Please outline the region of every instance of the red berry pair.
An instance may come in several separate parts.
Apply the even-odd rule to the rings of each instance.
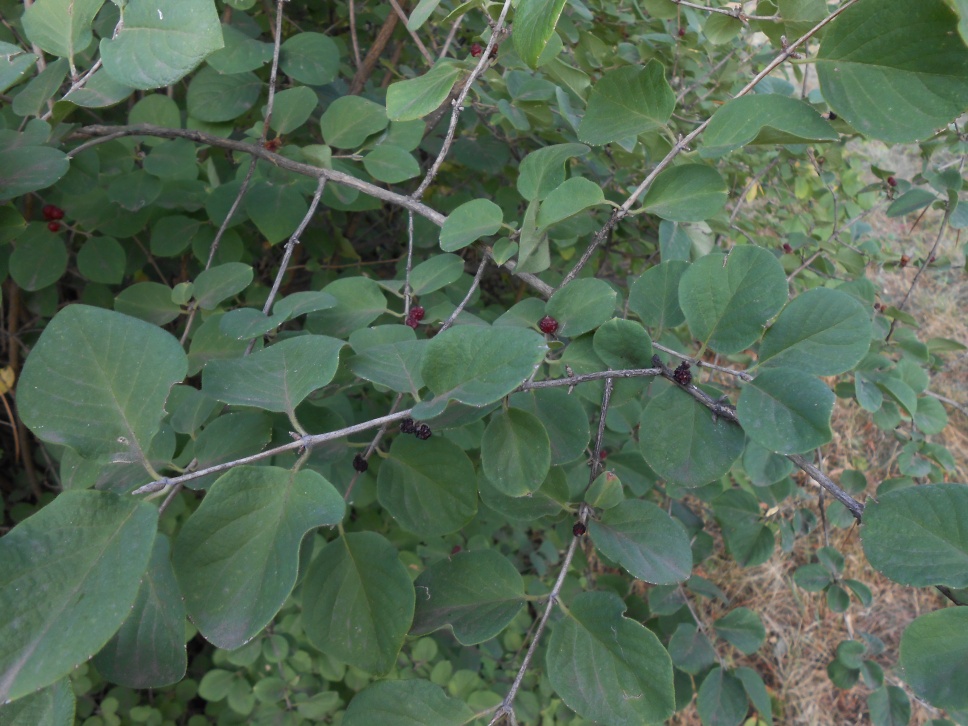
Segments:
[[[411,328],[416,329],[419,323],[425,316],[425,309],[421,306],[416,306],[411,308],[404,323]]]
[[[52,232],[57,232],[60,230],[61,226],[58,221],[64,218],[65,214],[63,210],[55,205],[49,204],[42,207],[42,213],[44,217],[48,222],[47,227]]]

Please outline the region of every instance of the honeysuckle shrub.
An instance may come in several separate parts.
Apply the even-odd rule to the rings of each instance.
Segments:
[[[963,0],[786,0],[701,4],[662,0],[534,0],[368,4],[187,0],[0,1],[0,254],[8,369],[35,488],[12,486],[1,513],[10,526],[0,543],[0,723],[516,723],[661,723],[693,702],[704,724],[785,722],[760,673],[737,662],[765,646],[760,614],[740,606],[707,623],[695,604],[726,596],[697,570],[719,548],[743,566],[757,566],[813,529],[857,526],[870,565],[901,585],[939,588],[951,603],[908,623],[887,680],[877,633],[846,633],[828,669],[834,688],[865,688],[874,724],[907,723],[910,692],[959,723],[968,722],[968,589],[968,486],[948,480],[956,462],[937,436],[950,424],[931,378],[964,341],[924,337],[904,298],[884,294],[869,275],[883,267],[909,268],[912,288],[922,276],[963,264],[963,113],[968,105],[968,55]],[[849,468],[833,480],[822,466],[837,397],[859,407],[899,441],[898,477],[881,482]],[[869,586],[844,576],[844,555],[825,546],[792,579],[836,613],[872,607]],[[852,140],[879,140],[919,154],[921,171],[908,177],[847,150]],[[868,217],[883,213],[935,225],[929,250],[875,234]]]

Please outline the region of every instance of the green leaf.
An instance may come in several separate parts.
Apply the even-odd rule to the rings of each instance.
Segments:
[[[912,142],[926,138],[961,114],[968,105],[968,49],[958,33],[958,17],[943,0],[900,0],[884,6],[861,3],[846,10],[826,31],[817,56],[816,68],[823,96],[833,109],[858,131],[890,143]]]
[[[271,419],[263,412],[245,411],[224,414],[209,422],[195,438],[194,456],[200,469],[236,460],[262,450],[271,439]],[[219,474],[212,474],[187,481],[186,486],[191,489],[206,489],[212,486],[218,478]]]
[[[257,70],[272,60],[273,52],[272,44],[262,42],[246,34],[232,25],[222,25],[224,47],[214,52],[206,58],[206,63],[219,72],[225,74],[239,73]],[[283,43],[280,61],[286,58],[285,43]]]
[[[443,250],[451,252],[464,248],[478,239],[495,234],[501,227],[503,220],[503,212],[498,205],[488,199],[475,199],[461,205],[449,214],[440,231],[440,245]]]
[[[593,344],[596,355],[610,368],[614,370],[642,368],[652,367],[652,339],[639,323],[618,318],[614,318],[599,326],[594,335]]]
[[[143,282],[131,285],[123,289],[115,300],[115,308],[118,313],[134,317],[158,326],[164,325],[178,318],[182,311],[180,306],[173,301],[172,289],[160,283],[150,282]]]
[[[741,667],[734,670],[733,674],[741,681],[748,696],[759,716],[768,726],[773,726],[772,709],[772,703],[762,678],[756,671],[746,667]]]
[[[438,399],[452,399],[474,406],[483,406],[498,400],[511,392],[528,377],[547,352],[547,346],[542,336],[530,330],[471,326],[455,326],[434,337],[427,348],[421,370],[424,381]]]
[[[579,278],[571,282],[553,294],[546,305],[546,313],[559,322],[558,335],[574,338],[597,327],[613,316],[617,302],[617,293],[607,282],[596,278]]]
[[[680,307],[678,293],[681,277],[689,266],[687,262],[674,260],[665,262],[650,268],[632,283],[629,292],[629,308],[638,315],[644,325],[661,330],[678,326],[686,319]]]
[[[377,723],[393,724],[393,726],[426,726],[429,718],[435,726],[463,726],[474,719],[474,714],[464,702],[447,696],[440,687],[429,681],[418,679],[380,681],[370,684],[353,698],[342,719],[343,726],[371,726]]]
[[[722,667],[717,666],[704,679],[698,691],[696,708],[704,726],[739,726],[743,721],[750,706],[742,681]]]
[[[18,116],[40,116],[46,107],[49,100],[55,95],[67,76],[69,65],[67,60],[62,58],[51,63],[35,77],[29,81],[14,99],[10,109]]]
[[[770,368],[759,373],[754,380],[744,386],[737,404],[737,415],[742,426],[751,439],[770,451],[786,454],[803,453],[831,441],[830,420],[836,396],[820,379],[792,368]]]
[[[626,500],[606,511],[600,520],[590,519],[589,524],[589,533],[596,547],[603,554],[623,567],[636,578],[654,584],[666,585],[685,581],[690,575],[692,567],[692,554],[687,534],[680,523],[654,504],[641,500]]]
[[[782,266],[773,254],[764,249],[750,245],[738,245],[725,257],[718,253],[709,254],[692,264],[682,276],[679,291],[679,301],[691,333],[716,352],[727,355],[743,351],[759,338],[767,321],[780,310],[787,300],[787,282]]]
[[[272,117],[270,123],[271,128],[281,135],[290,133],[301,126],[308,120],[318,103],[318,99],[315,93],[310,88],[303,86],[282,90],[275,95]]]
[[[639,448],[646,461],[658,475],[682,487],[697,487],[708,483],[724,475],[743,452],[745,437],[741,427],[723,419],[713,420],[711,412],[692,398],[689,394],[676,387],[668,387],[664,391],[650,400],[642,412],[640,424]]]
[[[507,627],[524,605],[524,581],[510,561],[493,549],[459,553],[449,558],[443,559],[424,570],[414,583],[417,594],[415,615],[411,635],[423,635],[447,626],[451,627],[458,642],[464,645],[475,645],[493,638]]]
[[[873,567],[896,582],[921,587],[941,584],[954,588],[968,587],[968,487],[962,484],[933,484],[895,490],[867,502],[861,532],[865,554]]]
[[[4,173],[0,177],[0,201],[15,198],[30,192],[46,188],[55,183],[68,172],[69,162],[64,152],[49,147],[29,144],[25,135],[11,132],[0,132],[0,168],[4,168]]]
[[[518,169],[517,189],[524,199],[531,201],[544,199],[551,191],[559,187],[565,180],[565,162],[574,157],[586,155],[590,150],[585,144],[567,143],[545,147],[529,153],[521,162]]]
[[[440,0],[420,0],[410,15],[407,25],[408,30],[415,31],[419,29],[433,13],[438,7]]]
[[[592,88],[586,112],[578,129],[579,140],[590,145],[601,145],[634,137],[642,133],[660,128],[667,123],[675,106],[675,95],[665,78],[663,65],[655,60],[651,60],[643,67],[625,67],[606,72]]]
[[[260,98],[263,83],[255,74],[248,72],[223,75],[211,68],[205,67],[194,75],[189,85],[187,96],[187,108],[190,116],[195,119],[211,123],[232,121],[251,109]]]
[[[218,479],[180,531],[173,548],[172,561],[189,615],[204,637],[218,647],[228,649],[238,648],[253,638],[272,620],[292,590],[296,580],[300,543],[307,532],[317,527],[338,524],[345,514],[345,503],[333,486],[316,471],[307,469],[297,472],[277,467],[243,466],[233,469]]]
[[[809,592],[818,592],[823,590],[834,581],[829,571],[820,564],[813,563],[801,566],[794,571],[793,579],[797,586]]]
[[[716,654],[706,635],[694,625],[687,623],[680,623],[673,634],[668,645],[669,652],[677,668],[690,674],[699,675],[705,671],[716,662]]]
[[[103,647],[128,615],[149,560],[157,525],[157,510],[151,504],[100,491],[71,491],[60,494],[54,501],[13,528],[0,541],[0,704],[25,696],[60,679]]]
[[[123,11],[123,26],[116,36],[101,38],[100,51],[106,72],[118,82],[136,89],[149,89],[172,85],[197,67],[207,55],[223,47],[221,27],[215,5],[209,0],[157,0],[151,3],[127,3]]]
[[[873,726],[906,726],[910,723],[911,713],[911,704],[904,690],[898,686],[884,685],[868,695],[868,705]]]
[[[187,362],[184,352],[174,337],[155,326],[111,311],[80,305],[72,305],[63,309],[50,321],[26,361],[18,387],[18,408],[24,423],[42,440],[71,447],[84,458],[111,457],[117,461],[144,461],[149,443],[159,428],[170,387],[185,378]]]
[[[477,510],[476,478],[473,465],[461,447],[439,436],[423,441],[410,436],[401,435],[394,440],[387,457],[381,464],[378,479],[378,496],[380,504],[396,519],[401,527],[410,532],[427,537],[444,535],[457,531],[472,519]]]
[[[361,146],[368,136],[386,129],[388,123],[386,108],[360,96],[341,96],[331,103],[320,119],[321,130],[326,144],[338,148],[352,149]]]
[[[914,424],[924,435],[932,435],[941,433],[947,425],[948,419],[944,406],[939,400],[926,396],[918,398],[917,409],[914,416]]]
[[[307,203],[301,194],[291,185],[274,183],[266,180],[261,180],[254,183],[249,190],[244,203],[245,211],[268,241],[273,244],[288,238],[296,229],[308,210]]]
[[[421,295],[432,292],[445,287],[457,281],[464,272],[464,260],[457,255],[446,253],[433,256],[412,268],[410,280],[413,295]]]
[[[536,416],[523,410],[510,408],[493,414],[481,441],[481,458],[483,469],[489,480],[497,489],[508,496],[517,497],[532,493],[540,487],[548,474],[551,463],[551,450],[549,436],[541,422]]]
[[[568,218],[590,207],[605,203],[604,194],[600,186],[591,180],[580,177],[574,177],[565,181],[548,194],[540,206],[536,219],[537,227],[544,228]]]
[[[920,616],[907,626],[902,635],[900,643],[900,665],[906,682],[916,695],[937,707],[955,711],[968,711],[968,609],[956,607],[938,610]]]
[[[398,392],[416,396],[424,384],[420,371],[428,341],[422,340],[407,340],[370,347],[350,360],[349,367],[355,375]]]
[[[636,621],[622,617],[626,605],[612,592],[582,592],[570,603],[567,617],[554,625],[546,656],[548,675],[552,686],[568,707],[586,719],[612,724],[662,723],[675,712],[672,660],[654,633]]]
[[[551,453],[551,464],[555,466],[571,462],[583,455],[588,445],[590,432],[587,414],[578,397],[569,394],[565,390],[558,388],[548,388],[513,394],[508,401],[512,407],[520,408],[534,415],[541,422],[549,437]]]
[[[387,88],[387,115],[394,121],[404,121],[420,119],[436,110],[446,100],[462,72],[460,67],[454,60],[444,59],[437,62],[432,69],[422,76],[394,83]]]
[[[10,703],[0,706],[0,722],[5,726],[34,726],[38,724],[62,724],[69,726],[75,723],[75,712],[76,698],[72,689],[70,677],[67,676],[44,688]]]
[[[663,219],[680,222],[693,222],[705,220],[713,216],[723,208],[727,197],[726,183],[715,168],[699,164],[686,164],[667,169],[658,176],[643,198],[642,209]]]
[[[120,629],[93,660],[98,672],[111,682],[131,688],[147,688],[160,687],[177,683],[185,676],[187,665],[185,641],[185,624],[186,612],[170,560],[169,539],[164,535],[158,535],[155,540],[148,569],[143,578],[132,608]]]
[[[758,615],[754,612],[744,607],[738,607],[714,622],[714,627],[717,634],[746,655],[750,655],[758,650],[765,640],[766,636],[766,631]]]
[[[256,407],[270,411],[283,412],[293,416],[296,407],[312,392],[328,384],[336,373],[340,351],[346,342],[326,336],[300,335],[274,344],[243,359],[210,361],[203,371],[203,391],[214,398],[230,404]]]
[[[555,28],[566,3],[565,0],[522,0],[515,11],[513,41],[514,49],[519,57],[532,68],[538,67],[538,61],[555,32]]]
[[[6,92],[12,86],[19,82],[30,69],[36,64],[37,56],[32,53],[27,53],[17,47],[15,52],[0,57],[0,93]]]
[[[234,262],[215,266],[201,272],[195,280],[193,288],[193,295],[199,307],[205,310],[213,310],[223,301],[243,291],[252,281],[254,273],[251,266],[242,263]]]
[[[845,293],[827,288],[815,288],[799,295],[784,308],[764,336],[759,353],[759,365],[766,367],[789,367],[807,373],[823,376],[837,375],[853,368],[866,354],[870,345],[871,331],[870,314],[857,299]]]
[[[61,278],[67,269],[68,257],[67,250],[60,234],[53,233],[42,223],[30,223],[20,238],[9,260],[9,274],[17,285],[27,291],[35,291],[48,287]]]
[[[419,176],[421,172],[419,164],[412,154],[401,148],[390,144],[380,144],[363,158],[363,163],[367,172],[377,180],[390,184],[395,184]]]
[[[31,43],[35,44],[45,51],[54,55],[71,59],[90,45],[93,39],[91,24],[105,0],[38,0],[26,8],[22,18],[23,29]]]
[[[758,500],[749,492],[737,489],[729,489],[715,498],[712,503],[715,518],[721,529],[727,550],[742,567],[749,567],[764,563],[770,558],[774,545],[774,534],[761,520],[761,513]]]
[[[801,100],[773,93],[757,93],[730,100],[716,111],[703,135],[702,156],[718,156],[749,144],[775,145],[780,144],[800,144],[821,141],[838,140],[838,135],[831,126],[813,107]]]
[[[337,77],[340,59],[338,46],[328,35],[312,32],[302,32],[287,38],[280,47],[280,68],[284,73],[300,83],[317,86],[329,84]]]
[[[414,588],[407,570],[398,558],[396,549],[382,536],[374,532],[359,532],[346,534],[326,545],[306,571],[302,597],[302,623],[311,645],[332,657],[372,674],[384,674],[392,668],[412,622],[415,602]]]
[[[361,277],[349,277],[335,280],[324,287],[322,291],[336,298],[336,305],[320,311],[311,313],[307,319],[307,328],[313,332],[341,338],[353,331],[368,325],[386,310],[386,300],[378,284],[369,278]]]

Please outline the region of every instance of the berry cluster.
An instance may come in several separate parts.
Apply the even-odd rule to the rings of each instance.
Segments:
[[[419,323],[425,316],[425,309],[421,306],[415,306],[410,309],[406,319],[405,324],[411,328],[416,329]]]
[[[54,205],[49,204],[42,207],[42,213],[44,217],[48,222],[47,226],[51,232],[55,232],[59,231],[61,226],[59,220],[63,219],[65,215],[64,211],[60,208]]]
[[[579,521],[574,524],[572,531],[575,537],[580,537],[585,534],[587,530],[586,525]]]
[[[545,316],[539,321],[538,326],[542,333],[549,335],[553,334],[559,329],[559,324],[557,320],[550,316]]]
[[[675,381],[681,385],[687,385],[691,383],[692,377],[690,366],[685,360],[673,371],[673,377]]]
[[[361,454],[357,453],[353,460],[353,466],[354,470],[360,473],[365,473],[368,469],[368,462]]]
[[[412,418],[406,418],[401,421],[400,428],[401,433],[412,434],[421,440],[428,440],[432,435],[432,431],[428,424],[416,424]]]

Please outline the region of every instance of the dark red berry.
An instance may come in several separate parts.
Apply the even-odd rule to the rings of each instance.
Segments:
[[[907,255],[902,255],[899,261],[899,266],[902,268],[906,267],[909,263],[911,258]]]
[[[584,523],[579,521],[575,523],[572,530],[575,537],[580,537],[586,533],[587,529]]]
[[[604,460],[606,459],[608,454],[606,450],[602,450],[599,452],[599,456],[600,460]]]
[[[875,302],[873,306],[876,312],[877,311],[881,311],[883,308],[882,304],[878,302]]]
[[[541,331],[542,332],[549,335],[553,334],[558,330],[559,324],[557,320],[550,316],[545,316],[539,321],[538,326]]]
[[[887,184],[891,187],[896,187],[897,185],[897,181],[894,176],[888,176],[886,179]]]
[[[405,321],[406,325],[414,329],[418,328],[419,321],[411,316],[408,316]]]
[[[42,209],[42,213],[45,219],[50,220],[59,220],[64,218],[64,211],[55,205],[45,205]]]
[[[680,38],[685,36],[686,34],[686,29],[683,27],[679,27],[678,31],[678,35]]]
[[[361,454],[357,453],[353,460],[353,466],[354,470],[360,473],[366,472],[368,468],[368,462]]]
[[[926,264],[930,264],[934,262],[936,260],[936,256],[933,254],[931,254],[928,259]]]
[[[792,254],[793,250],[792,246],[788,243],[783,243],[782,248],[785,254]]]
[[[462,549],[460,545],[454,545],[454,546],[451,551],[451,555],[454,555],[460,552],[461,552]]]
[[[419,322],[425,317],[425,309],[421,306],[412,307],[408,316]]]
[[[47,225],[48,229],[52,232],[58,232],[61,227],[60,223],[55,221],[50,221]]]
[[[690,366],[687,362],[683,361],[675,370],[673,374],[674,380],[681,385],[687,385],[691,383],[692,377]]]
[[[482,54],[483,50],[482,46],[477,43],[473,43],[470,49],[471,56],[477,58]]]
[[[400,428],[401,433],[406,433],[408,434],[416,432],[416,424],[412,418],[406,418],[401,421]]]
[[[432,434],[431,428],[426,424],[420,424],[416,429],[415,434],[418,439],[422,440],[426,440],[430,438]]]

